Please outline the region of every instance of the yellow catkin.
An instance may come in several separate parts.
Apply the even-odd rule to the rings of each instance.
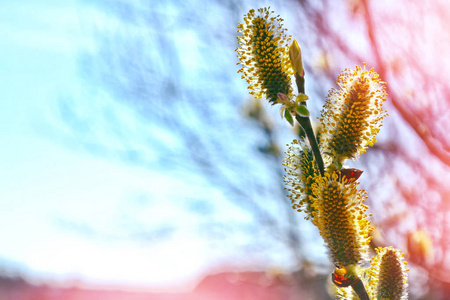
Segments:
[[[320,233],[327,245],[334,264],[340,266],[346,266],[359,265],[367,260],[370,240],[369,233],[372,229],[371,223],[367,218],[366,211],[369,207],[363,204],[366,198],[365,191],[357,189],[358,183],[354,181],[348,182],[339,181],[339,175],[334,172],[330,173],[326,172],[324,176],[317,175],[314,180],[313,191],[314,224],[319,228]]]
[[[388,96],[385,90],[385,83],[379,79],[378,74],[372,69],[366,71],[364,63],[362,67],[356,66],[355,70],[346,69],[338,77],[337,82],[338,88],[331,90],[328,96],[320,119],[322,131],[320,142],[324,153],[328,154],[336,161],[341,163],[346,159],[355,159],[361,154],[366,152],[368,146],[372,146],[376,141],[375,136],[379,131],[382,124],[382,120],[387,114],[382,106]]]
[[[408,299],[407,287],[408,289],[407,278],[407,264],[401,251],[391,247],[379,248],[375,249],[378,254],[372,258],[370,267],[367,273],[370,280],[366,286],[369,294],[372,298],[370,299],[387,300],[387,299],[394,300]]]
[[[288,196],[291,201],[293,209],[302,212],[302,211],[306,213],[306,219],[311,219],[314,210],[312,206],[312,186],[315,176],[318,172],[311,149],[304,140],[294,140],[288,147],[285,158],[283,160],[283,164],[285,167],[286,174],[283,178],[288,190]]]
[[[246,79],[251,94],[257,98],[266,97],[272,105],[276,102],[278,93],[282,93],[290,96],[292,93],[291,80],[292,72],[289,59],[289,47],[288,43],[292,37],[286,35],[286,30],[282,26],[282,20],[279,16],[273,17],[269,7],[256,10],[250,10],[244,18],[245,22],[238,25],[238,31],[241,35],[237,37],[238,39],[237,55],[240,61],[238,64],[242,66],[238,73],[243,73],[242,78]]]

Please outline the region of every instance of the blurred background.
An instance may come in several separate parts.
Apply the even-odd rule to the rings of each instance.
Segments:
[[[3,1],[0,5],[0,299],[328,299],[329,277],[333,269],[317,229],[291,208],[285,196],[282,163],[285,147],[297,134],[279,117],[279,110],[249,96],[236,64],[236,27],[248,10],[270,5],[302,47],[311,115],[318,117],[326,96],[342,69],[366,62],[387,82],[389,95],[386,108],[389,112],[375,146],[349,166],[362,169],[361,187],[368,191],[371,219],[376,228],[372,247],[393,245],[405,252],[409,265],[410,299],[443,299],[450,291],[450,117],[450,80],[450,2],[443,0],[422,1],[316,0],[281,1],[111,0],[38,0],[30,1]]]

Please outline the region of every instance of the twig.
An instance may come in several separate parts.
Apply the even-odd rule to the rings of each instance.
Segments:
[[[321,176],[324,176],[324,165],[316,137],[312,128],[311,122],[309,117],[301,116],[297,114],[296,119],[305,132],[311,146],[315,160],[317,164]],[[295,75],[298,92],[304,94],[306,89],[304,88],[305,82],[304,76],[300,76],[297,72]],[[301,104],[306,107],[306,103],[304,100]]]
[[[351,286],[352,288],[358,296],[360,300],[370,300],[370,299],[363,283],[359,277]]]

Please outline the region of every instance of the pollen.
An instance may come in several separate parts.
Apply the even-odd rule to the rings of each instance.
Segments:
[[[382,248],[380,247],[375,249],[378,254],[372,258],[368,274],[372,281],[368,285],[368,291],[372,298],[373,299],[392,299],[394,300],[407,299],[407,290],[408,286],[407,281],[408,278],[407,273],[406,261],[404,261],[404,254],[399,250],[389,247]]]
[[[287,95],[292,95],[291,78],[293,74],[290,64],[289,57],[289,48],[288,44],[292,37],[286,35],[286,30],[282,26],[282,20],[279,15],[275,17],[269,7],[256,10],[250,10],[244,18],[244,23],[238,25],[238,33],[242,34],[238,38],[238,46],[236,49],[237,54],[242,66],[238,73],[242,73],[248,84],[248,88],[256,98],[266,97],[270,103],[275,104],[278,92]]]
[[[387,97],[385,82],[381,81],[378,75],[373,69],[367,70],[364,63],[362,67],[356,66],[355,70],[346,69],[338,77],[337,81],[338,89],[334,88],[330,91],[320,118],[322,129],[323,129],[320,142],[322,146],[324,153],[328,153],[336,160],[342,163],[346,159],[356,159],[360,154],[365,153],[368,147],[373,145],[376,141],[375,137],[378,133],[382,125],[383,118],[387,116],[387,112],[382,107]]]
[[[317,175],[312,186],[313,192],[313,206],[315,213],[314,223],[319,229],[321,235],[328,246],[333,262],[337,265],[344,266],[357,265],[366,261],[368,254],[370,240],[369,233],[372,229],[371,223],[367,218],[365,211],[369,208],[363,204],[366,197],[365,191],[357,189],[357,182],[354,181],[345,183],[339,180],[338,174],[334,173],[325,173],[325,176]]]
[[[312,219],[314,214],[314,210],[312,206],[312,185],[314,181],[314,178],[318,172],[311,148],[309,146],[305,140],[294,140],[288,147],[285,158],[283,160],[283,164],[285,167],[286,174],[283,178],[286,185],[288,193],[287,197],[291,200],[292,208],[297,211],[306,213],[306,219]]]

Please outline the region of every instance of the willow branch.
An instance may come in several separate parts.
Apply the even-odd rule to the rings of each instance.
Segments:
[[[296,119],[305,132],[312,149],[314,157],[318,167],[319,173],[320,171],[321,176],[324,176],[324,165],[316,137],[312,128],[311,122],[309,117],[301,116],[297,114]],[[300,76],[297,72],[295,75],[298,92],[304,94],[305,92],[304,84],[305,82],[304,76]],[[306,101],[300,103],[306,107]]]
[[[359,277],[356,282],[354,282],[351,286],[354,291],[358,296],[360,300],[370,300],[370,299],[366,290],[363,283]]]

